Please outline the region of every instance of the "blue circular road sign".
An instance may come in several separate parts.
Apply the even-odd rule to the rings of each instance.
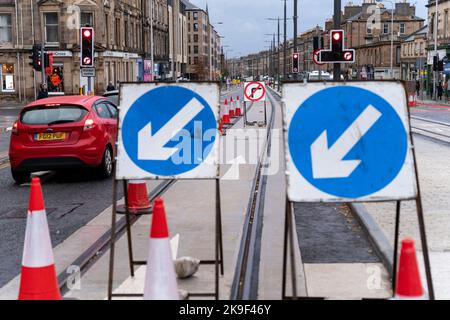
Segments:
[[[371,195],[381,190],[387,186],[397,177],[403,166],[407,156],[408,141],[407,132],[400,117],[394,108],[384,99],[378,95],[365,89],[348,86],[339,86],[322,90],[313,95],[300,105],[293,117],[288,130],[288,142],[293,162],[300,173],[307,181],[321,191],[338,197],[354,199]]]
[[[163,86],[152,90],[143,95],[134,102],[125,115],[122,126],[122,138],[124,147],[129,157],[139,168],[156,176],[172,176],[184,174],[195,169],[208,157],[216,140],[217,124],[213,109],[202,97],[192,90],[183,87],[173,86]]]

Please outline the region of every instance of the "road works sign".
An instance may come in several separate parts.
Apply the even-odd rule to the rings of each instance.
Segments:
[[[205,83],[166,84],[145,83],[141,84],[122,84],[120,90],[120,105],[117,171],[116,175],[117,179],[135,179],[156,178],[167,179],[214,178],[218,176],[218,168],[219,160],[217,126],[219,102],[219,88],[217,84]]]
[[[294,202],[343,201],[378,201],[403,200],[415,198],[417,194],[416,178],[410,136],[406,95],[403,85],[395,82],[357,82],[344,85],[340,83],[310,83],[306,85],[293,83],[283,85],[283,95],[285,103],[286,157],[288,173],[288,191],[289,199]]]
[[[244,86],[244,96],[245,102],[254,102],[265,101],[266,99],[266,88],[264,82],[246,82]]]

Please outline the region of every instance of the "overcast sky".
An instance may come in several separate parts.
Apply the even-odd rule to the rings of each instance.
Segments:
[[[205,10],[206,1],[208,3],[211,22],[216,28],[221,35],[225,37],[222,41],[224,46],[228,44],[233,51],[228,51],[228,56],[241,56],[264,49],[264,46],[270,46],[271,37],[264,34],[273,34],[277,29],[277,23],[265,20],[265,18],[270,18],[283,17],[283,0],[191,0],[192,3]],[[333,12],[333,0],[298,0],[299,16],[299,32],[304,31],[318,25],[324,26],[324,21],[332,16]],[[417,8],[416,14],[425,19],[427,15],[426,0],[414,0],[410,3],[415,3]],[[293,0],[288,0],[288,17],[293,17]],[[293,31],[293,23],[288,21],[288,36],[292,39]],[[363,0],[354,0],[353,3],[361,3]],[[342,0],[343,7],[349,0]],[[386,7],[390,8],[390,3],[386,2]],[[223,25],[217,25],[216,22],[223,22]],[[281,24],[281,32],[283,32],[283,24]]]

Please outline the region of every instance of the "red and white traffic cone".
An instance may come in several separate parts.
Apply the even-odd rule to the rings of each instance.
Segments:
[[[149,244],[149,250],[147,264],[144,294],[144,300],[179,300],[179,295],[174,264],[172,256],[164,204],[162,198],[155,199],[153,213]]]
[[[236,107],[235,115],[238,116],[242,116],[241,111],[241,105],[240,98],[241,97],[237,96]]]
[[[414,240],[408,238],[402,241],[401,251],[397,278],[395,298],[402,300],[417,300],[426,299],[425,293],[421,283],[420,275],[414,245]]]
[[[25,236],[21,275],[20,279],[19,300],[61,300],[61,296],[58,284],[54,262],[54,258],[44,203],[40,179],[36,178],[32,178]]]
[[[230,107],[229,116],[232,117],[230,118],[235,117],[235,105],[233,99],[233,97],[231,97],[230,100]]]
[[[224,103],[224,107],[223,109],[224,111],[222,119],[223,124],[229,124],[230,122],[230,116],[229,111],[228,100],[226,99]]]

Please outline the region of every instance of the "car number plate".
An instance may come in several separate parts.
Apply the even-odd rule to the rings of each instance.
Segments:
[[[56,132],[58,133],[41,133],[35,134],[35,140],[38,141],[54,141],[65,140],[66,138],[66,133],[60,132]]]

